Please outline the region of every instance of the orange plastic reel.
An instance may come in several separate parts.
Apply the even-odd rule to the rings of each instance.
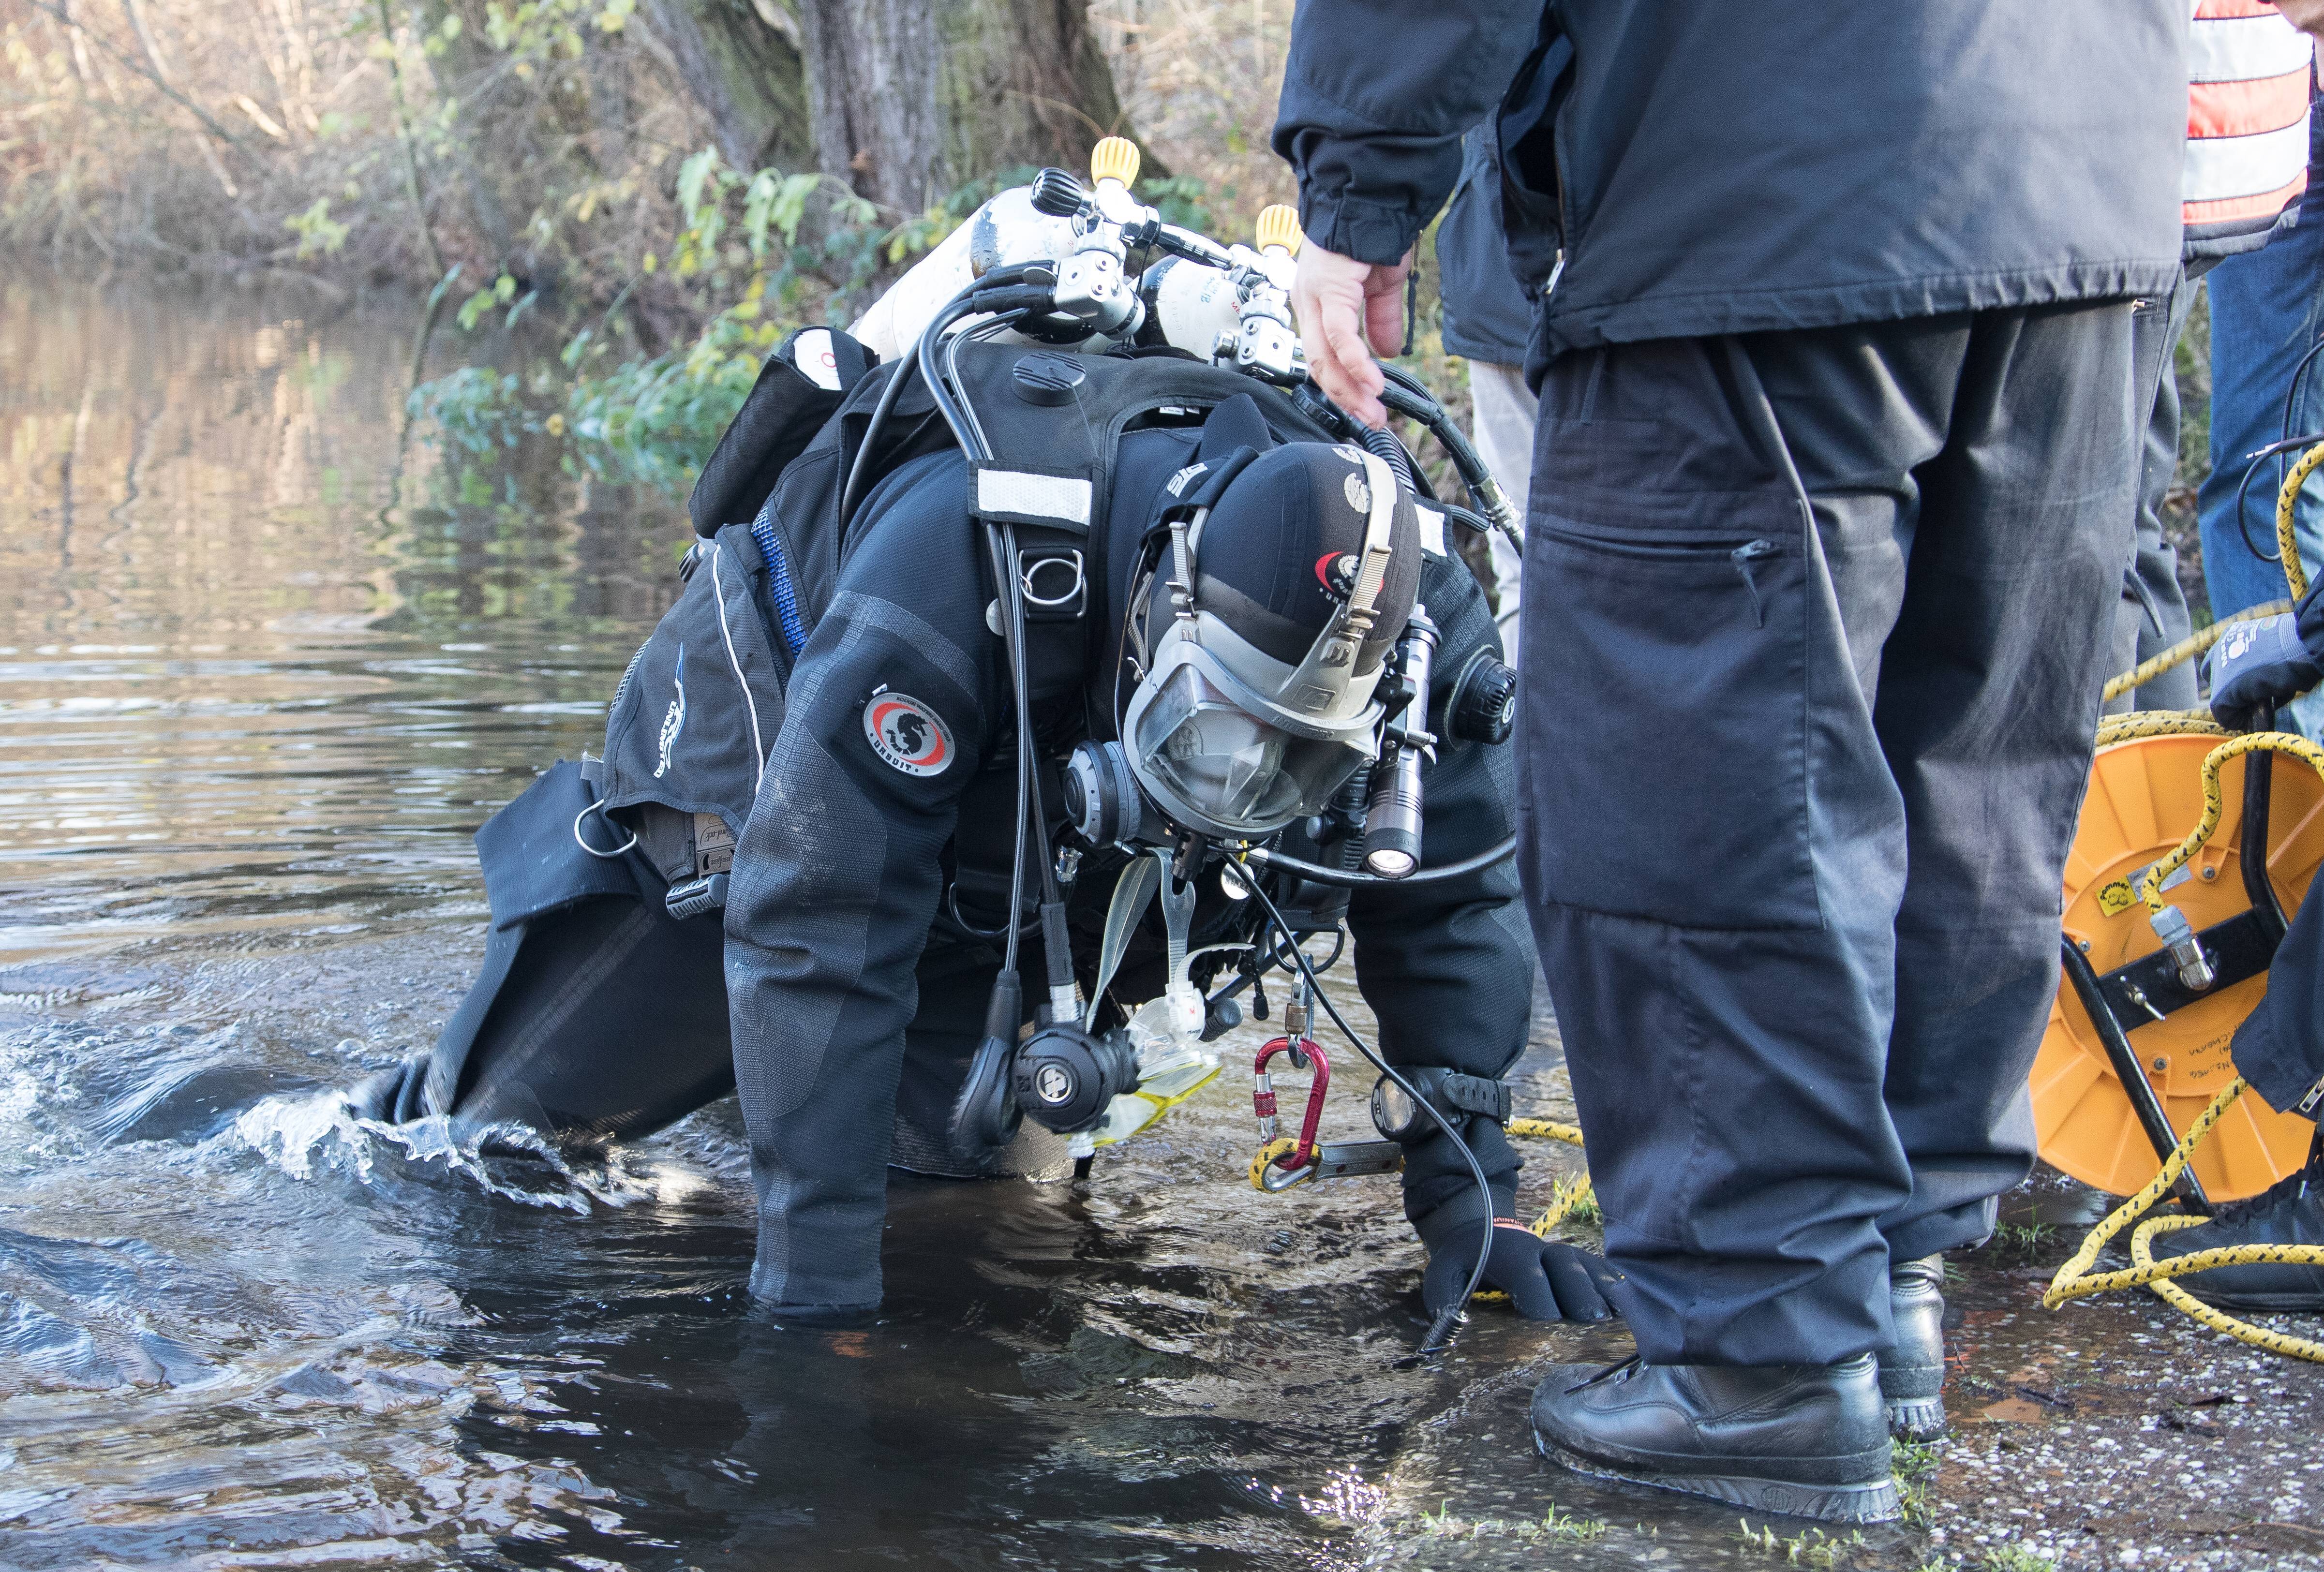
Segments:
[[[2178,844],[2200,818],[2200,764],[2219,738],[2162,736],[2126,741],[2098,751],[2064,876],[2064,930],[2101,976],[2162,948],[2132,881]],[[2113,1195],[2131,1194],[2154,1176],[2161,1163],[2078,997],[2062,981],[2030,1080],[2041,1158],[2071,1176]],[[2182,1134],[2235,1074],[2228,1050],[2234,1031],[2265,994],[2265,975],[2247,979],[2153,1022],[2123,1022],[2173,1128]],[[2257,1193],[2304,1163],[2314,1127],[2305,1119],[2273,1112],[2254,1093],[2237,1100],[2193,1155],[2193,1170],[2214,1201]],[[2324,785],[2304,763],[2279,757],[2271,779],[2269,878],[2288,917],[2295,911],[2324,859]],[[2163,893],[2199,933],[2248,908],[2239,865],[2245,757],[2222,768],[2223,814],[2219,828]]]

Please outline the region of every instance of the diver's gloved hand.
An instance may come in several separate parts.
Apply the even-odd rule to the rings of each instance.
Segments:
[[[1570,1245],[1544,1239],[1508,1217],[1489,1220],[1473,1217],[1439,1229],[1423,1230],[1430,1257],[1423,1285],[1424,1303],[1433,1315],[1459,1298],[1475,1265],[1484,1229],[1492,1228],[1491,1255],[1480,1288],[1507,1292],[1520,1315],[1536,1320],[1601,1321],[1617,1314],[1603,1295],[1602,1287],[1621,1278],[1600,1256]]]

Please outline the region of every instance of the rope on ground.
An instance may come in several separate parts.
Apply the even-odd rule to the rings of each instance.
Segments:
[[[2255,1244],[2195,1251],[2158,1262],[2152,1243],[2159,1235],[2200,1226],[2207,1218],[2181,1212],[2139,1218],[2171,1190],[2198,1147],[2248,1085],[2239,1075],[2218,1095],[2174,1147],[2153,1180],[2094,1227],[2054,1277],[2042,1301],[2053,1311],[2072,1300],[2141,1285],[2205,1326],[2262,1350],[2324,1364],[2324,1341],[2292,1336],[2248,1323],[2195,1298],[2172,1280],[2229,1264],[2324,1264],[2324,1246]],[[2203,805],[2198,823],[2169,855],[2155,863],[2141,881],[2140,895],[2151,914],[2163,910],[2162,881],[2189,861],[2217,829],[2223,810],[2219,769],[2231,758],[2260,750],[2294,755],[2324,776],[2324,749],[2298,735],[2273,731],[2229,736],[2201,711],[2135,712],[2101,722],[2098,745],[2168,733],[2217,735],[2229,739],[2208,752],[2201,767]],[[2277,537],[2291,602],[2303,598],[2309,587],[2295,534],[2294,504],[2308,477],[2324,462],[2324,442],[2309,448],[2287,474],[2277,496]],[[2108,700],[2209,646],[2227,623],[2201,633],[2107,684]],[[2136,1220],[2129,1243],[2132,1268],[2103,1273],[2090,1271],[2107,1243]],[[2290,610],[2290,602],[2272,602],[2242,614],[2245,620]]]
[[[2152,1240],[2159,1234],[2200,1226],[2205,1218],[2170,1213],[2141,1221],[2130,1237],[2132,1269],[2096,1273],[2090,1272],[2105,1245],[2169,1192],[2197,1147],[2247,1085],[2238,1076],[2214,1099],[2177,1145],[2154,1179],[2090,1230],[2072,1257],[2059,1269],[2043,1300],[2044,1307],[2054,1310],[2071,1301],[2120,1289],[2143,1286],[2207,1327],[2263,1350],[2324,1364],[2324,1343],[2256,1326],[2200,1301],[2170,1280],[2221,1266],[2258,1264],[2324,1264],[2324,1246],[2307,1245],[2248,1245],[2199,1251],[2159,1262],[2152,1255]]]
[[[2123,694],[2143,686],[2167,671],[2208,650],[2236,622],[2258,620],[2293,609],[2292,601],[2273,601],[2242,610],[2193,634],[2135,666],[2109,679],[2104,686],[2101,701],[2110,703]],[[2153,712],[2162,715],[2181,712]],[[2204,712],[2192,711],[2182,713],[2193,715]],[[2129,719],[2126,716],[2108,719]]]
[[[1592,1196],[1592,1181],[1586,1172],[1570,1186],[1562,1181],[1554,1186],[1551,1204],[1530,1226],[1531,1231],[1546,1239],[1575,1208]],[[1504,1127],[1510,1135],[1551,1139],[1581,1148],[1584,1145],[1582,1133],[1577,1126],[1531,1117],[1515,1117]]]

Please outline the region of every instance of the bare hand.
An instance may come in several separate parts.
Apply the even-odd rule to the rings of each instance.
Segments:
[[[1325,249],[1309,240],[1300,251],[1291,293],[1311,375],[1324,393],[1339,407],[1371,427],[1385,427],[1388,415],[1379,398],[1386,381],[1373,355],[1394,354],[1403,335],[1403,290],[1412,262],[1411,254],[1394,265],[1365,263]],[[2324,0],[2308,0],[2323,8]]]
[[[2324,38],[2324,0],[2275,0],[2278,11],[2299,30],[2316,37]]]

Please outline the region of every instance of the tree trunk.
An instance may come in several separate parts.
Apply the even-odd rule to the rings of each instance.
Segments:
[[[1109,69],[1087,21],[1086,0],[800,0],[800,25],[816,163],[824,171],[848,180],[859,193],[893,208],[914,212],[973,178],[1020,165],[1057,164],[1078,170],[1096,139],[1120,130],[1120,111]]]
[[[795,23],[773,4],[758,10],[747,0],[648,0],[652,33],[668,48],[671,63],[687,89],[710,118],[720,153],[731,167],[748,172],[770,163],[795,171],[811,161],[813,144],[808,133],[807,96]]]

